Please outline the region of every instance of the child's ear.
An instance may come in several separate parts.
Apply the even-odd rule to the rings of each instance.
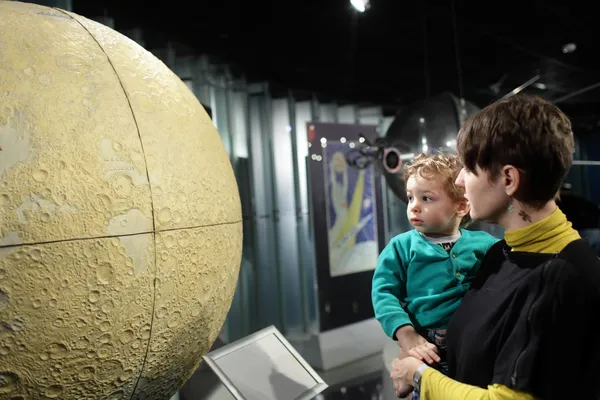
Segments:
[[[456,214],[461,218],[465,216],[469,213],[470,209],[470,207],[467,200],[465,199],[461,199],[456,205]]]

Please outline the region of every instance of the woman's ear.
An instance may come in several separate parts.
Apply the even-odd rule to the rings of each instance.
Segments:
[[[521,178],[521,174],[519,170],[515,167],[511,165],[505,165],[500,172],[500,183],[504,186],[504,190],[507,195],[511,197],[516,193],[519,187]]]

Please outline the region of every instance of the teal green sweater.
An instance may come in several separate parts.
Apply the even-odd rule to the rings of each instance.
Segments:
[[[372,283],[372,299],[375,315],[387,335],[395,339],[394,334],[399,327],[409,324],[421,329],[444,329],[472,282],[486,252],[498,239],[485,232],[460,229],[461,235],[449,253],[439,245],[429,241],[415,230],[408,231],[393,238],[380,254]]]

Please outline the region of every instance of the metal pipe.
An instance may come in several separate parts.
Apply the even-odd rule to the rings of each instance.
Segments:
[[[573,160],[573,165],[592,166],[600,166],[600,161],[595,161],[579,160],[575,160],[574,162]]]
[[[503,96],[501,99],[506,99],[511,97],[517,94],[540,79],[541,76],[538,74],[524,83]]]
[[[592,90],[598,87],[600,87],[600,82],[591,85],[583,88],[571,93],[557,99],[552,102],[555,103],[559,103],[584,93],[588,91]]]

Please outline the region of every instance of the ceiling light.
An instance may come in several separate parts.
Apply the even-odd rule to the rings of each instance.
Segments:
[[[567,54],[569,53],[573,53],[576,49],[577,47],[575,43],[566,43],[562,48],[563,53]]]
[[[364,12],[369,8],[370,4],[369,0],[350,0],[351,4],[356,10],[360,12]]]

